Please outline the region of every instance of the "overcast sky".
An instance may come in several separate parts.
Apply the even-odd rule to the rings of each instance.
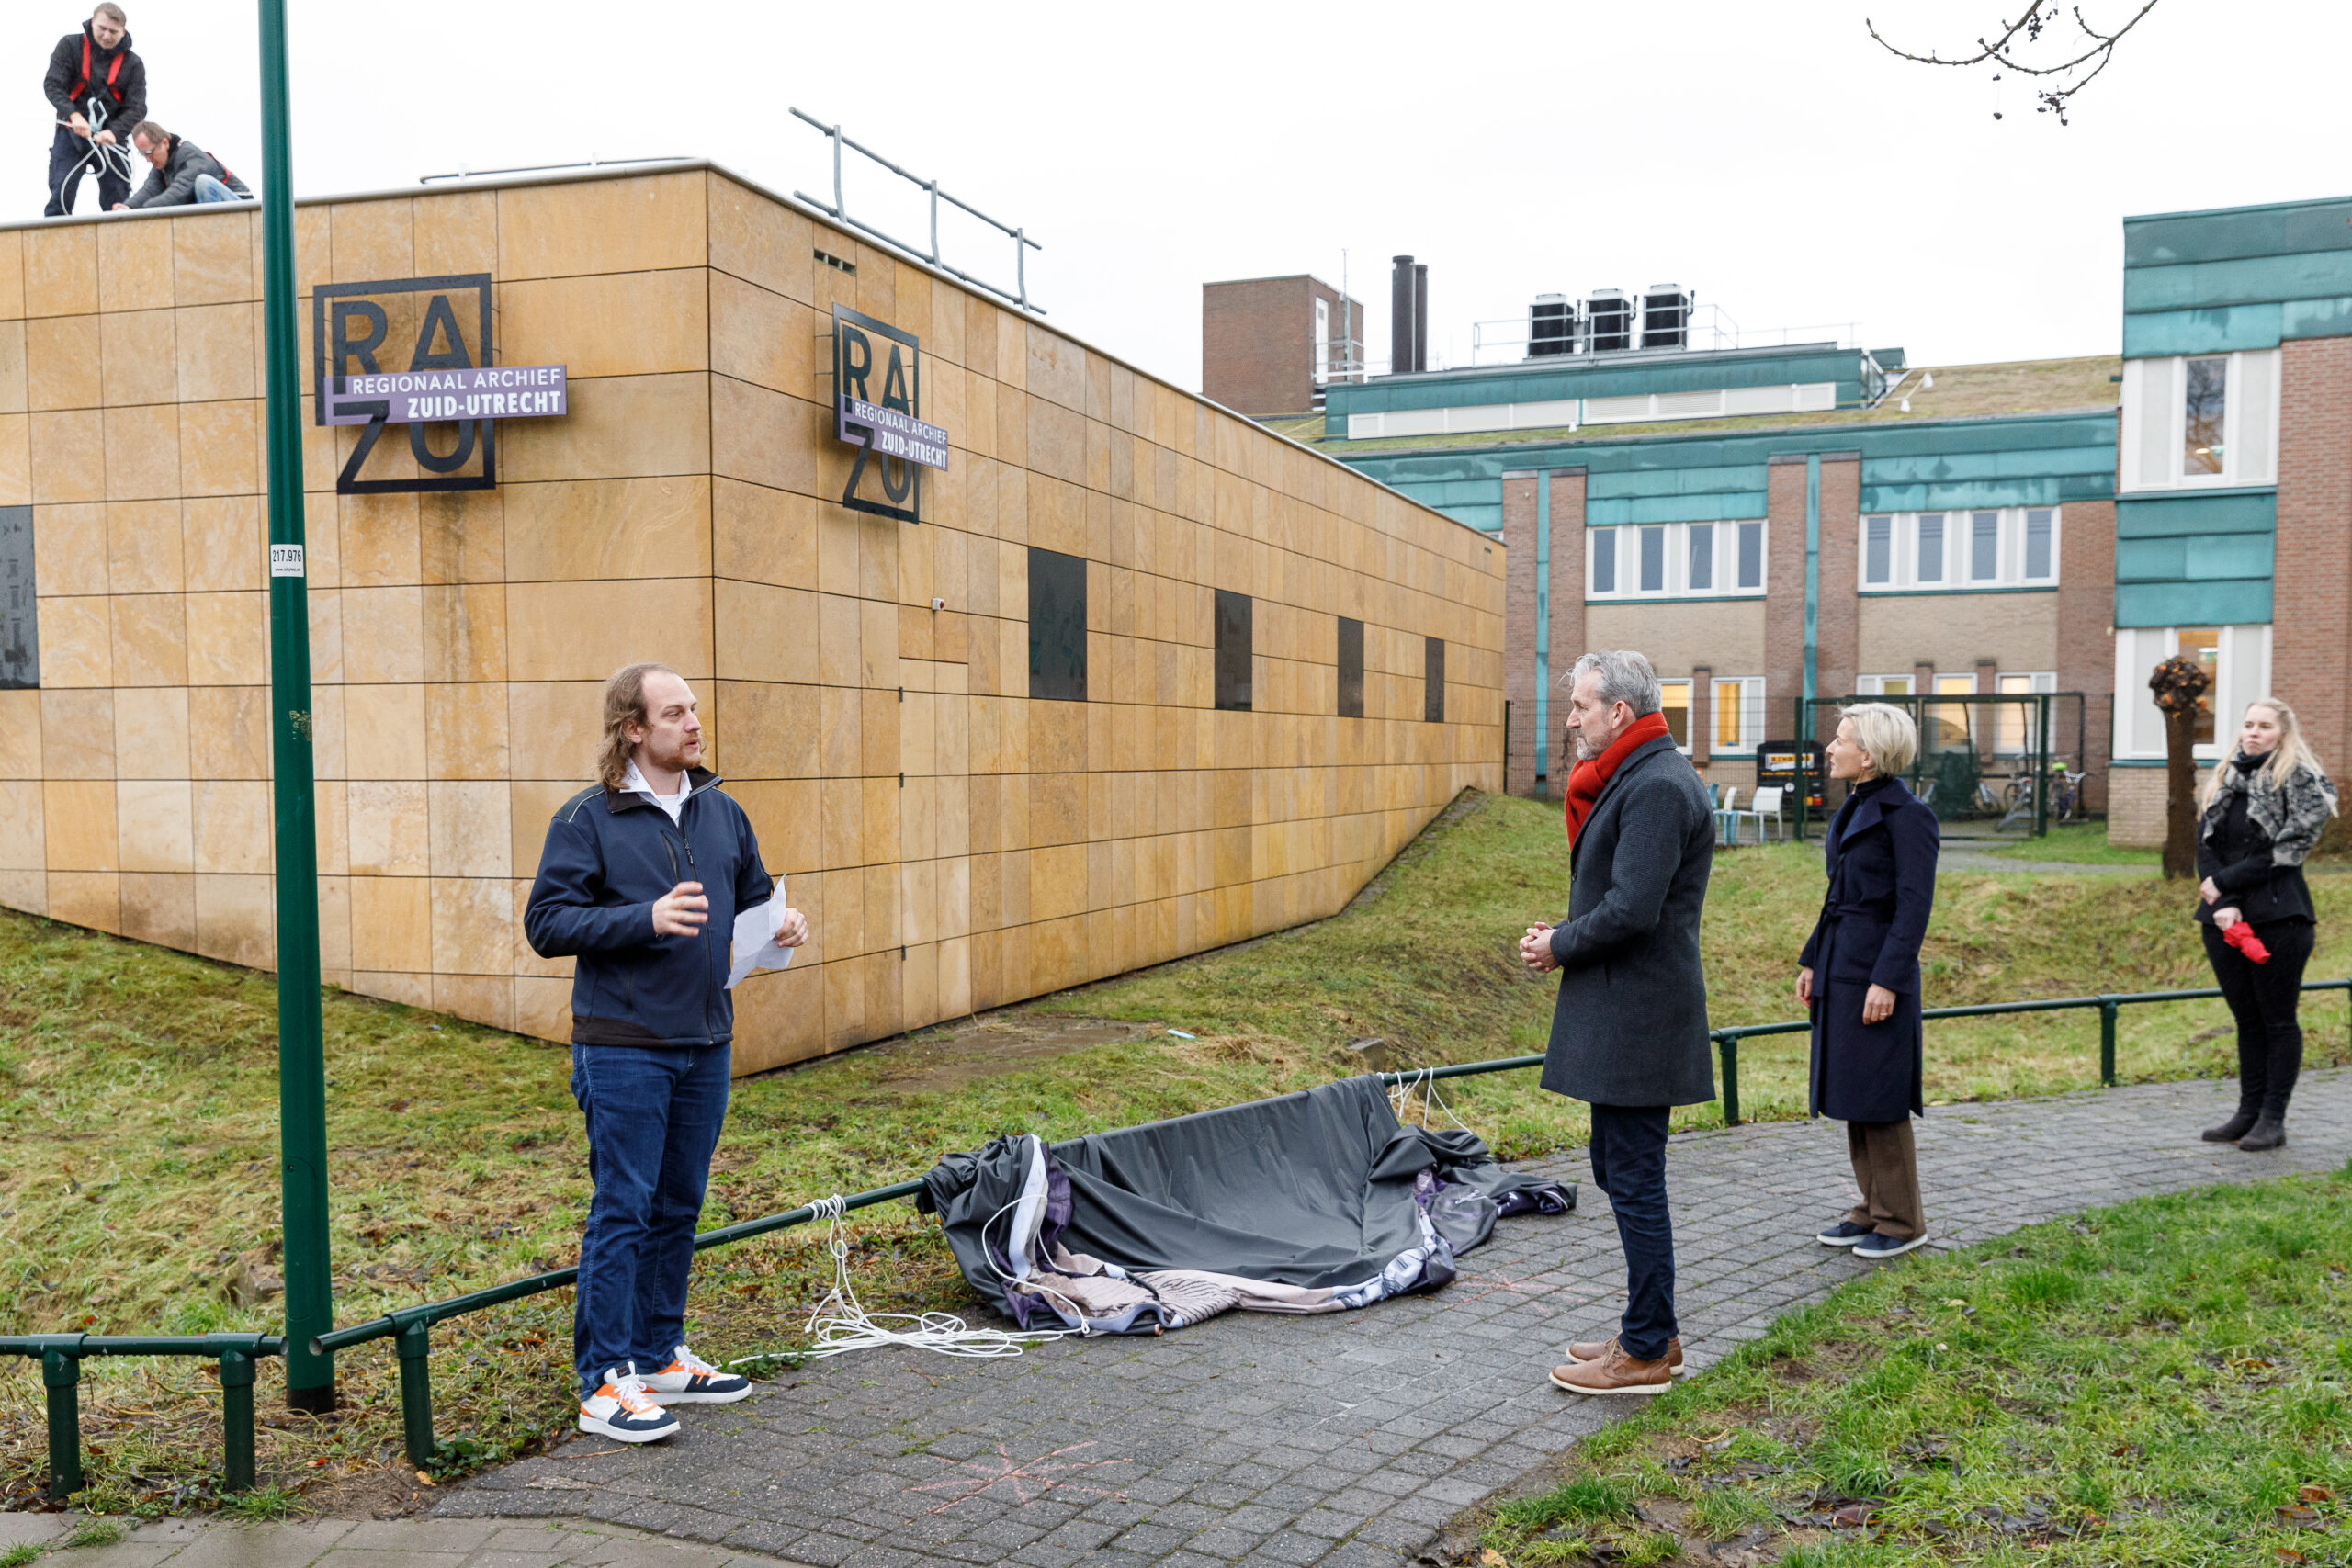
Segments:
[[[2035,112],[2025,83],[1899,62],[1869,41],[1863,16],[1922,48],[1963,46],[2015,0],[1706,0],[1638,6],[1582,3],[1290,6],[1204,0],[1188,6],[842,4],[671,6],[526,0],[288,1],[299,195],[410,186],[424,174],[601,157],[705,154],[782,190],[831,188],[826,139],[786,112],[797,105],[1039,240],[1028,284],[1053,323],[1184,387],[1198,387],[1202,282],[1307,271],[1339,282],[1343,253],[1375,361],[1387,355],[1387,258],[1408,251],[1430,265],[1432,361],[1467,362],[1474,321],[1521,318],[1534,293],[1679,281],[1749,329],[1853,321],[1870,345],[1904,345],[1917,365],[2114,352],[2119,342],[2121,215],[2344,194],[2352,8],[2337,0],[2162,0],[2063,127]],[[240,0],[126,0],[157,118],[259,184],[254,12]],[[21,214],[36,215],[50,115],[31,79],[84,6],[13,0],[0,31],[24,86],[3,141],[18,151]],[[853,161],[850,208],[920,240],[922,208],[894,177]],[[1011,243],[971,226],[949,231],[948,259],[1009,281]],[[2083,0],[2095,23],[2125,17],[2139,0]]]

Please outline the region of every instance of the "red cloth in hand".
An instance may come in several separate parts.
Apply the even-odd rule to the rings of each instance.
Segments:
[[[1565,808],[1566,830],[1571,847],[1610,779],[1632,750],[1649,740],[1671,734],[1661,712],[1636,718],[1600,757],[1577,761],[1569,774],[1566,791]]]
[[[2240,919],[2222,932],[2224,941],[2250,962],[2256,964],[2267,963],[2271,956],[2269,951],[2260,940],[2250,924]]]

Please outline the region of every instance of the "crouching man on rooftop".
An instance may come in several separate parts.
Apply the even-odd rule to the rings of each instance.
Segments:
[[[598,784],[570,799],[554,815],[524,920],[527,941],[541,957],[574,956],[572,1091],[586,1119],[594,1193],[579,1259],[573,1344],[582,1400],[578,1428],[635,1444],[668,1437],[679,1425],[664,1405],[741,1400],[750,1382],[699,1359],[684,1343],[684,1320],[693,1240],[729,1093],[732,1015],[730,942],[738,913],[769,905],[775,891],[746,814],[700,763],[705,747],[694,694],[683,677],[662,664],[639,663],[617,671],[605,686]],[[796,948],[807,941],[808,922],[797,911],[784,909],[770,922],[776,943]]]
[[[131,130],[131,146],[151,165],[153,171],[138,191],[116,205],[115,210],[252,200],[252,193],[223,164],[186,139],[171,133],[153,120],[143,120]]]
[[[1618,1336],[1572,1345],[1550,1381],[1571,1393],[1650,1394],[1665,1391],[1683,1359],[1674,1307],[1675,1256],[1664,1168],[1670,1108],[1715,1098],[1699,931],[1716,832],[1709,797],[1663,718],[1660,685],[1649,660],[1637,652],[1591,652],[1575,664],[1567,728],[1577,758],[1567,782],[1566,808],[1572,877],[1566,921],[1527,928],[1520,956],[1532,972],[1561,971],[1562,980],[1541,1086],[1591,1104],[1590,1159],[1596,1184],[1610,1199],[1626,1261],[1629,1296]]]

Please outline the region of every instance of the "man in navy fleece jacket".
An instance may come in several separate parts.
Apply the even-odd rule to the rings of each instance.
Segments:
[[[678,1428],[666,1404],[734,1402],[750,1393],[749,1382],[697,1359],[684,1341],[684,1313],[693,1240],[730,1081],[732,995],[726,987],[738,915],[771,910],[759,933],[790,948],[807,941],[806,919],[778,907],[747,815],[700,764],[704,742],[693,691],[673,670],[645,662],[622,669],[606,682],[598,782],[556,811],[524,919],[527,941],[541,957],[574,957],[572,1091],[585,1116],[594,1190],[582,1247],[575,1303],[575,1362],[582,1396],[579,1429],[634,1443],[666,1438]]]

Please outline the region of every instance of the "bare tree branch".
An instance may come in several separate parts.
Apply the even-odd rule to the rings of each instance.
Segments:
[[[2015,22],[2004,22],[1996,37],[1977,39],[1975,53],[1947,59],[1932,49],[1924,54],[1898,47],[1881,35],[1868,17],[1864,23],[1873,41],[1897,57],[1918,63],[1951,67],[1968,67],[1990,63],[2028,77],[2052,81],[2054,85],[2035,87],[2037,112],[2056,113],[2064,125],[2072,98],[2106,69],[2120,40],[2154,9],[2158,0],[2146,0],[2120,28],[2102,34],[2084,18],[2079,6],[2067,7],[2075,27],[2089,42],[2088,48],[2064,61],[2037,62],[2022,56],[2019,50],[2040,43],[2045,30],[2060,23],[2060,0],[2027,0],[2027,9]]]

